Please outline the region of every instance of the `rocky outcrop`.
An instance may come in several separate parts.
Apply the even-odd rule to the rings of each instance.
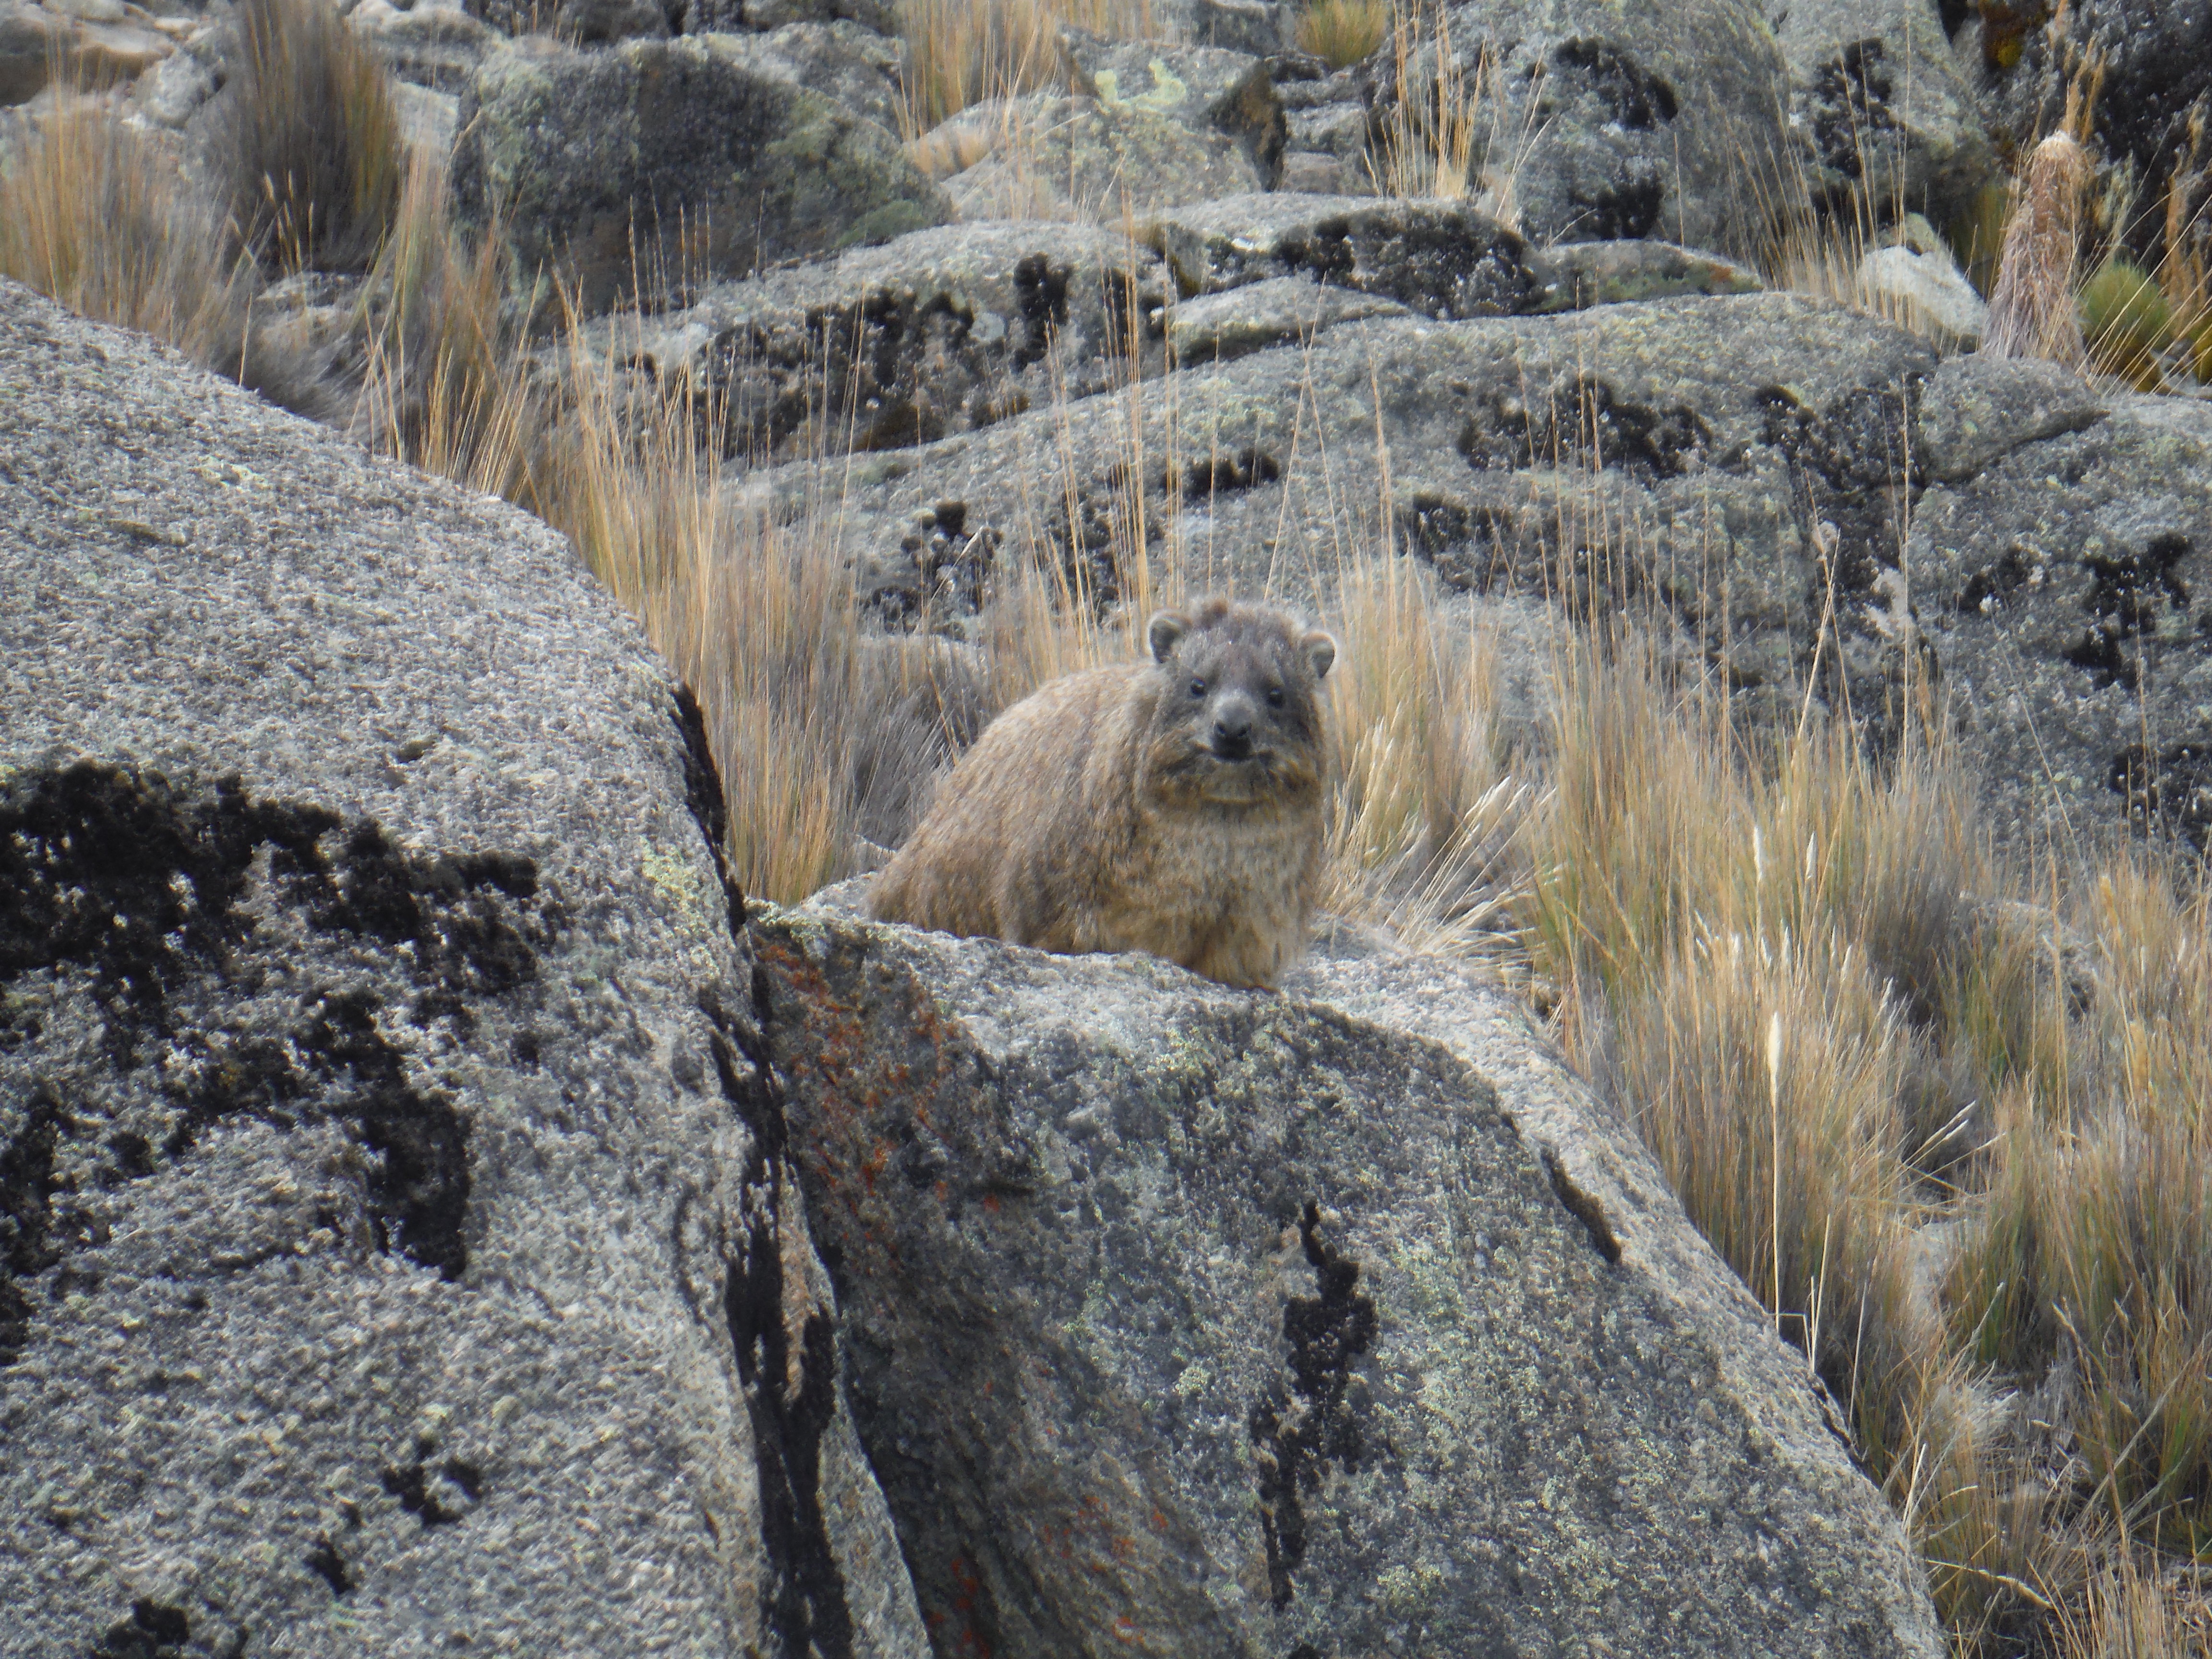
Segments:
[[[695,708],[556,536],[502,505],[380,462],[122,331],[88,325],[0,282],[0,1586],[11,1654],[441,1654],[460,1650],[922,1654],[927,1647],[884,1510],[841,1399],[830,1285],[811,1246],[754,1004],[755,967],[719,857],[720,795]]]
[[[1761,9],[1747,0],[1487,0],[1440,8],[1401,71],[1391,52],[1376,58],[1375,129],[1386,149],[1471,155],[1474,182],[1496,202],[1511,201],[1531,242],[1659,237],[1745,257],[1756,252],[1765,221],[1786,203],[1793,179],[1784,122],[1789,89],[1784,59]]]
[[[772,1045],[815,1222],[836,1267],[854,1417],[886,1490],[939,1655],[1048,1656],[1578,1652],[1935,1655],[1942,1649],[1898,1524],[1850,1461],[1802,1365],[1683,1216],[1646,1152],[1551,1055],[1522,1014],[1449,968],[1396,959],[1310,963],[1280,996],[1232,992],[1145,957],[1072,958],[847,921],[816,908],[756,915]]]
[[[126,0],[64,0],[50,6],[34,0],[0,0],[0,107],[24,104],[42,91],[57,74],[66,85],[104,87],[132,80],[175,52],[178,37],[190,31],[190,21],[154,13]]]
[[[1156,257],[1115,232],[1060,224],[1010,222],[939,228],[820,263],[708,289],[690,308],[641,318],[621,317],[594,325],[585,337],[593,349],[670,386],[686,382],[704,391],[718,441],[729,454],[750,459],[890,448],[979,428],[1062,397],[1081,398],[1163,366],[1164,321],[1173,289]]]
[[[1921,420],[1932,467],[1945,477],[1918,500],[1907,552],[1917,612],[1932,642],[1969,754],[1984,773],[1999,835],[2016,847],[2094,845],[2125,823],[2212,852],[2212,405],[2185,399],[2100,394],[2061,370],[1972,357],[1949,364],[1929,386]]]
[[[1796,0],[1776,13],[1775,32],[1790,66],[1792,130],[1808,161],[1807,189],[1828,207],[1889,220],[1910,210],[1942,219],[1964,206],[1995,172],[1997,163],[1969,82],[1955,60],[1933,0]],[[1855,194],[1865,204],[1855,210],[1847,204]]]
[[[784,259],[821,256],[944,222],[951,210],[943,194],[912,167],[890,131],[828,98],[749,62],[752,49],[713,35],[636,41],[586,53],[538,39],[517,42],[487,58],[462,100],[452,178],[462,215],[507,237],[526,281],[558,272],[587,313],[604,311],[627,293],[673,294]]]
[[[1265,185],[1273,185],[1288,135],[1283,111],[1264,60],[1256,56],[1207,46],[1179,46],[1154,42],[1109,40],[1066,27],[1060,33],[1075,88],[1112,112],[1130,108],[1150,112],[1194,130],[1219,131],[1239,143]]]
[[[966,533],[1069,564],[1087,560],[1094,586],[1114,592],[1139,548],[1164,559],[1173,548],[1206,547],[1216,580],[1261,589],[1289,580],[1318,598],[1346,548],[1374,548],[1377,506],[1387,501],[1393,544],[1460,593],[1566,599],[1576,613],[1655,618],[1683,650],[1722,664],[1750,703],[1798,711],[1807,691],[1876,718],[1921,647],[1890,617],[1901,556],[1894,491],[1914,475],[1911,415],[1936,353],[1903,331],[1795,295],[1754,294],[1605,306],[1566,314],[1438,323],[1414,317],[1335,322],[1302,350],[1260,350],[1216,363],[1200,349],[1132,400],[1077,404],[840,470],[845,544],[891,615],[915,580],[908,527],[916,512],[956,503]],[[800,503],[818,486],[810,468],[793,466],[750,479],[753,492]],[[1042,475],[1066,481],[1042,511],[1020,481]],[[1838,527],[1838,558],[1821,554],[1821,524]]]
[[[1089,221],[1115,227],[1143,222],[1162,209],[1259,190],[1266,180],[1242,143],[1212,126],[1197,127],[1134,102],[1108,104],[1089,96],[1039,93],[979,102],[940,125],[921,141],[927,152],[957,159],[961,168],[945,186],[963,219],[1016,218]]]

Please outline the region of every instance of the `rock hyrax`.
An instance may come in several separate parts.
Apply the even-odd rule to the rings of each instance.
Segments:
[[[1152,661],[1093,669],[1053,681],[996,718],[951,773],[929,813],[877,880],[871,900],[875,917],[968,936],[989,935],[1060,953],[1146,951],[1230,985],[1271,988],[1306,945],[1323,865],[1325,819],[1332,760],[1320,685],[1336,657],[1336,641],[1277,610],[1209,599],[1190,613],[1159,612],[1148,624]]]

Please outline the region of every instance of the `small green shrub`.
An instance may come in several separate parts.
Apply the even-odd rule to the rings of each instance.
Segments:
[[[2116,256],[2105,263],[2082,288],[2078,301],[2083,335],[2097,367],[2103,372],[2128,380],[2142,391],[2155,391],[2163,383],[2156,357],[2173,338],[2172,307],[2152,279],[2131,262]]]

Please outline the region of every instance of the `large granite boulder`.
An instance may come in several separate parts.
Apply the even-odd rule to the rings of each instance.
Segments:
[[[1273,185],[1288,135],[1283,110],[1264,59],[1257,56],[1212,47],[1104,39],[1067,26],[1060,32],[1075,89],[1097,99],[1109,112],[1130,107],[1158,114],[1196,130],[1218,131],[1239,142],[1265,184]]]
[[[560,539],[518,511],[379,460],[131,335],[77,320],[0,282],[0,1648],[27,1656],[680,1652],[919,1656],[927,1648],[887,1516],[842,1401],[830,1283],[811,1249],[755,1010],[755,967],[717,852],[721,800],[696,709]]]
[[[1917,612],[1942,665],[1950,706],[1984,774],[1998,831],[2016,846],[2075,848],[2110,836],[2122,823],[2212,852],[2212,404],[2095,390],[2054,367],[1975,358],[1947,363],[1923,393],[1919,420],[1936,483],[1917,502],[1907,552]]]
[[[1173,288],[1157,257],[1115,231],[1062,224],[998,222],[917,231],[883,246],[707,289],[690,308],[593,323],[584,333],[587,347],[607,360],[650,372],[659,383],[703,388],[727,453],[749,459],[887,448],[978,428],[1062,398],[1081,398],[1164,366],[1165,317]]]
[[[1851,1462],[1803,1364],[1686,1220],[1647,1152],[1553,1057],[1523,1013],[1444,965],[1395,959],[1309,963],[1277,995],[1231,991],[1146,957],[1065,958],[810,911],[755,913],[771,1043],[814,1221],[837,1279],[849,1400],[893,1511],[938,1654],[1024,1659],[1540,1653],[1935,1656],[1943,1649],[1899,1527]]]
[[[1932,0],[1794,0],[1775,14],[1777,35],[1790,67],[1792,129],[1808,162],[1808,185],[1818,202],[1850,215],[1870,213],[1887,221],[1910,210],[1941,219],[1964,206],[1998,167],[1969,79],[1958,64]],[[1864,198],[1863,210],[1848,206],[1854,194]]]
[[[1439,118],[1474,121],[1473,179],[1494,200],[1513,202],[1531,242],[1661,237],[1744,258],[1753,254],[1793,179],[1784,123],[1790,88],[1784,58],[1761,9],[1750,0],[1481,0],[1438,8],[1402,68],[1389,51],[1376,55],[1373,122],[1382,147],[1459,149],[1456,131],[1438,132]]]
[[[951,210],[943,193],[913,167],[886,129],[755,59],[755,47],[714,34],[665,40],[632,40],[609,49],[581,52],[539,38],[519,41],[487,58],[463,98],[453,170],[454,199],[465,220],[498,225],[527,282],[558,274],[588,314],[641,289],[653,299],[787,258],[817,257],[945,222]]]

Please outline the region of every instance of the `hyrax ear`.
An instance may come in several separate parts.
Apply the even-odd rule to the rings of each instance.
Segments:
[[[1301,648],[1306,656],[1316,682],[1324,678],[1334,663],[1338,652],[1338,644],[1331,635],[1323,630],[1315,630],[1307,634],[1300,642]]]
[[[1182,637],[1191,630],[1193,625],[1188,617],[1174,611],[1163,611],[1154,614],[1148,623],[1148,641],[1150,649],[1156,662],[1164,663]]]

